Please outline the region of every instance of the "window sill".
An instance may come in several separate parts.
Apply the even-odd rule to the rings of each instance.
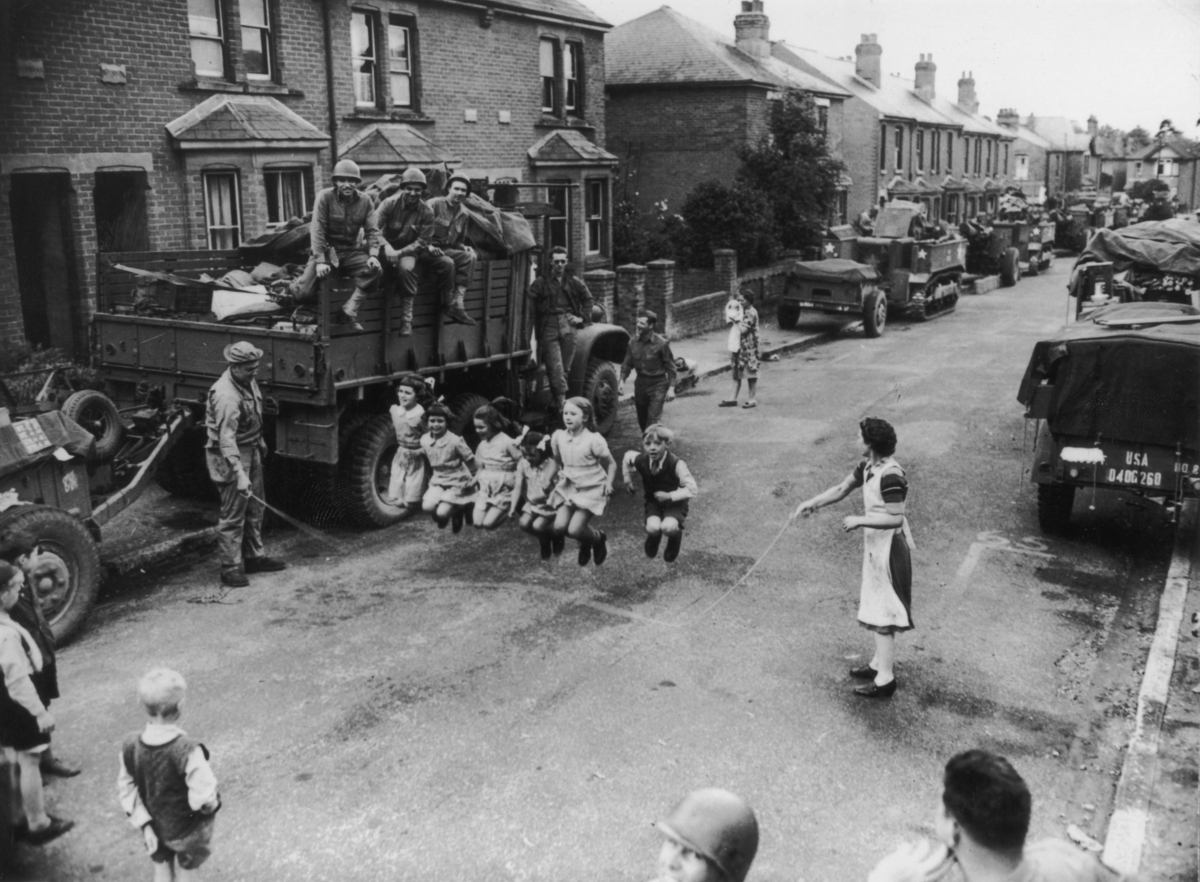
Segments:
[[[535,123],[535,128],[564,129],[578,129],[591,132],[595,130],[595,126],[588,123],[585,118],[575,117],[561,117],[548,114],[543,112],[540,121]]]
[[[303,98],[304,91],[291,89],[285,85],[271,82],[242,81],[236,82],[221,79],[204,77],[197,77],[179,83],[178,90],[182,92],[210,92],[244,94],[277,95],[281,96]]]
[[[342,117],[342,121],[353,122],[398,122],[407,124],[420,125],[434,124],[437,120],[426,115],[409,111],[384,111],[367,108],[356,108],[353,112]]]

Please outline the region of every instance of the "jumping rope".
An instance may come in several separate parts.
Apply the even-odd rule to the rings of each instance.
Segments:
[[[767,547],[742,577],[730,588],[706,608],[696,615],[697,619],[704,616],[714,608],[744,583],[768,555],[778,541],[792,524],[795,516],[790,516]]]
[[[343,545],[322,532],[305,524],[282,511],[251,492],[246,495],[250,498],[256,500],[266,508],[292,526],[309,536],[337,550],[340,555],[345,553]]]

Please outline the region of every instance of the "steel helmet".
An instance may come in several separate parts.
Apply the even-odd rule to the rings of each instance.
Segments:
[[[333,169],[332,178],[347,178],[352,179],[359,183],[362,180],[359,167],[353,160],[343,159],[338,162]]]
[[[717,788],[706,788],[690,792],[666,817],[655,825],[665,834],[701,855],[718,867],[731,882],[743,882],[756,853],[759,838],[757,821],[751,808],[742,798],[726,790]]]
[[[427,179],[423,172],[419,169],[414,167],[410,167],[403,172],[400,181],[400,186],[403,187],[408,184],[415,183],[419,183],[423,188],[427,186]]]

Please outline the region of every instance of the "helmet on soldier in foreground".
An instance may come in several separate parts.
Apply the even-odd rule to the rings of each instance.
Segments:
[[[401,188],[409,184],[416,183],[420,184],[424,189],[427,185],[427,179],[423,172],[419,169],[414,167],[410,167],[403,172],[400,181]]]
[[[357,182],[362,181],[360,170],[356,162],[348,159],[343,159],[338,162],[333,169],[332,178],[334,179],[343,178],[352,179]]]
[[[743,882],[757,851],[759,832],[754,812],[742,798],[726,790],[717,788],[706,788],[691,792],[661,821],[655,824],[664,834],[701,855],[718,867],[731,882]]]

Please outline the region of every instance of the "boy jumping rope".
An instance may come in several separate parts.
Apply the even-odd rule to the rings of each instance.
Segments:
[[[628,494],[634,494],[633,471],[640,474],[645,495],[646,537],[644,548],[646,556],[656,558],[663,535],[667,536],[667,547],[663,556],[665,562],[673,562],[678,556],[682,541],[682,533],[688,510],[688,501],[698,493],[697,484],[686,463],[669,450],[674,435],[672,431],[658,423],[646,427],[643,437],[643,452],[628,451],[623,458],[623,476]]]

